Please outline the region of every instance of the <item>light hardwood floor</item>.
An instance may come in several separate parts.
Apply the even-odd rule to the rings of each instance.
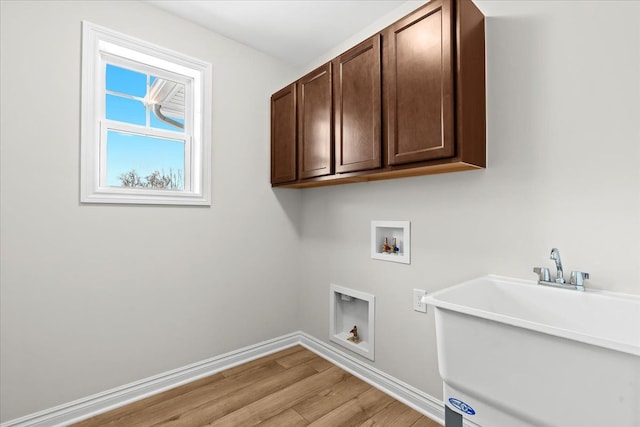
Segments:
[[[131,404],[97,416],[73,425],[80,427],[107,426],[251,426],[255,425],[279,427],[298,426],[385,426],[440,427],[440,425],[327,361],[300,346],[295,346]]]

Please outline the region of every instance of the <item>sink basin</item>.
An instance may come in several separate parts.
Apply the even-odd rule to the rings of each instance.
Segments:
[[[539,286],[537,282],[489,275],[430,294],[424,302],[435,307],[439,368],[444,384],[445,404],[469,422],[483,426],[640,426],[640,297],[603,291],[589,290],[583,292]]]

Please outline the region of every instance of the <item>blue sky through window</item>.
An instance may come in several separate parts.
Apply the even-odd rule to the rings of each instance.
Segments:
[[[173,173],[181,176],[180,190],[184,190],[185,145],[183,141],[167,139],[123,132],[111,130],[107,131],[107,185],[121,187],[122,183],[119,176],[134,169],[140,177],[144,178],[156,171],[165,174]],[[145,127],[148,125],[152,128],[182,132],[182,130],[158,119],[150,107],[146,107],[143,100],[149,88],[157,78],[153,76],[109,64],[106,64],[106,90],[111,93],[106,94],[105,104],[106,108],[105,114],[107,119]],[[184,123],[183,119],[172,118],[180,123]]]
[[[147,89],[147,76],[148,75],[131,70],[115,66],[111,64],[106,64],[106,89],[109,91],[117,92],[142,98],[146,95]]]
[[[181,177],[184,169],[184,143],[179,141],[156,138],[113,131],[108,131],[107,158],[107,182],[109,186],[121,186],[119,175],[134,170],[143,178],[157,170],[164,174],[180,171]]]
[[[108,119],[137,125],[146,126],[146,120],[147,112],[143,103],[139,100],[131,99],[109,94],[106,94],[106,118]]]

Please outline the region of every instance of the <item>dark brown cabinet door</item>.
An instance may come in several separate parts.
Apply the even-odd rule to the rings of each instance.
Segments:
[[[327,63],[308,74],[298,81],[298,142],[300,177],[302,179],[328,175],[332,173],[333,158],[332,115],[332,88],[331,63]]]
[[[452,42],[452,21],[451,2],[447,0],[433,0],[424,8],[395,23],[383,32],[386,61],[385,76],[387,129],[386,129],[388,164],[395,165],[455,156],[454,119],[454,94]]]
[[[272,95],[271,100],[271,183],[273,184],[289,182],[297,180],[296,171],[296,166],[297,162],[296,149],[296,84],[294,83]]]
[[[485,37],[484,16],[471,0],[431,0],[421,7],[336,58],[299,79],[296,84],[272,96],[272,171],[273,186],[303,188],[486,168]],[[280,110],[288,112],[281,116]]]
[[[376,35],[333,60],[335,153],[336,165],[336,173],[351,172],[377,168],[381,167],[381,138],[380,129],[381,125],[380,36]]]

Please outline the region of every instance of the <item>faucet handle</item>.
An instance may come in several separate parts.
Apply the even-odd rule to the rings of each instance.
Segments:
[[[583,287],[584,283],[584,280],[586,280],[590,278],[590,277],[589,273],[578,271],[572,271],[570,275],[570,283],[571,285],[575,285],[581,287]]]
[[[550,280],[550,272],[548,268],[544,267],[534,267],[533,272],[538,274],[539,278],[539,281],[544,281],[549,282]]]

